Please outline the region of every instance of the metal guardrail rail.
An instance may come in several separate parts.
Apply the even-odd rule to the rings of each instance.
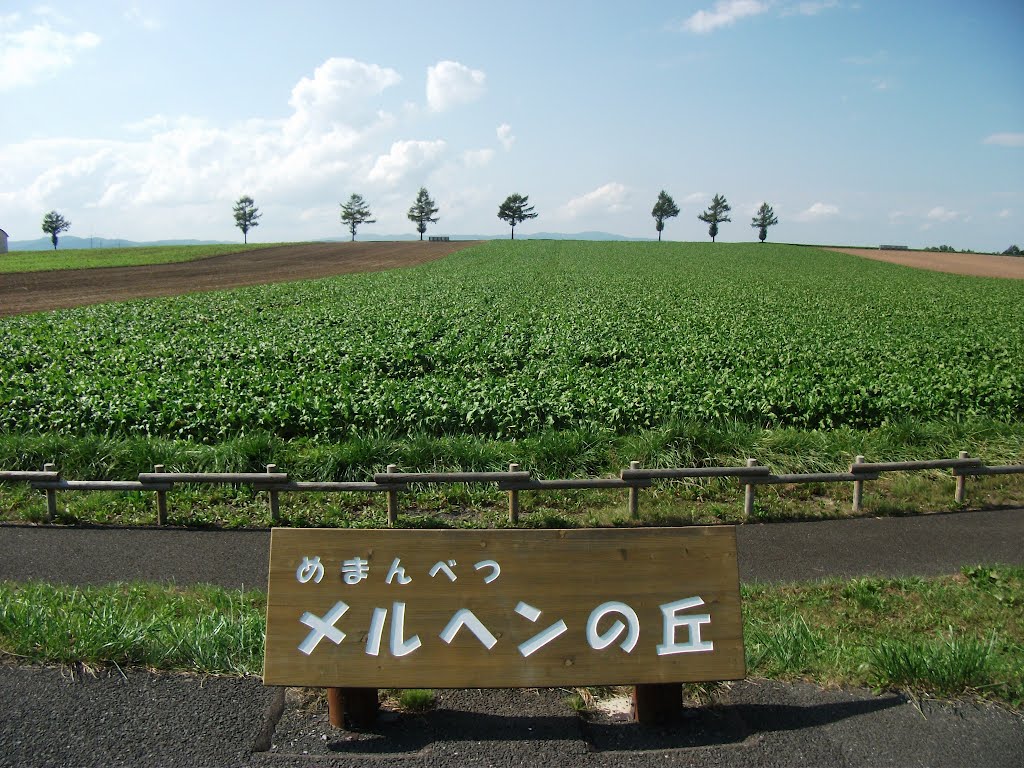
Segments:
[[[259,492],[267,492],[270,517],[272,524],[280,523],[280,493],[327,492],[386,493],[388,497],[388,523],[392,526],[398,522],[398,494],[413,485],[434,484],[492,483],[509,495],[509,523],[517,525],[519,516],[519,492],[620,488],[628,491],[630,516],[635,519],[639,513],[639,491],[659,481],[717,478],[736,478],[744,487],[744,514],[747,519],[753,514],[757,486],[766,485],[853,482],[853,513],[861,512],[864,482],[878,480],[883,473],[950,470],[956,481],[955,502],[964,504],[967,477],[991,475],[1024,474],[1024,464],[989,466],[962,450],[958,458],[913,461],[867,462],[859,455],[847,472],[828,472],[776,475],[753,459],[748,459],[745,466],[715,467],[642,468],[635,460],[616,477],[549,479],[537,479],[513,462],[507,471],[487,472],[399,472],[397,465],[388,465],[387,472],[373,474],[373,481],[323,482],[292,481],[287,472],[279,472],[276,465],[268,464],[265,473],[212,473],[166,472],[163,465],[156,465],[153,472],[139,473],[137,480],[70,480],[62,478],[53,463],[46,464],[42,471],[0,471],[0,483],[27,483],[33,488],[45,492],[47,500],[47,522],[52,522],[57,516],[56,492],[86,491],[155,492],[157,500],[157,525],[167,524],[167,494],[180,484],[220,484],[249,485]]]

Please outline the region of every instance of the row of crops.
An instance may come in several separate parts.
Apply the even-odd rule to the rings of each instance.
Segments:
[[[0,431],[139,434],[214,440],[255,430],[333,440],[351,434],[475,434],[509,438],[560,428],[601,425],[623,433],[658,425],[670,419],[735,420],[767,425],[870,427],[901,418],[944,419],[978,414],[1012,421],[1024,414],[1024,283],[926,273],[815,249],[781,245],[504,241],[481,245],[420,268],[177,298],[132,302],[0,320]]]

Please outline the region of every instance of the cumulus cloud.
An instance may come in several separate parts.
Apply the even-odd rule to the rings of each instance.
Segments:
[[[707,34],[719,28],[733,25],[737,21],[744,18],[763,14],[769,10],[769,4],[758,0],[718,0],[710,10],[701,10],[696,12],[684,22],[683,28],[693,33],[700,34]]]
[[[1010,218],[1013,212],[1009,209],[1003,209],[998,212],[997,217],[1003,219]]]
[[[794,216],[794,219],[801,222],[806,222],[818,220],[834,216],[839,214],[839,209],[836,205],[819,202],[816,202],[808,208]]]
[[[463,162],[466,167],[473,168],[479,168],[487,166],[493,159],[495,153],[494,149],[486,148],[484,149],[468,150],[463,153]]]
[[[0,16],[0,92],[33,85],[53,77],[73,65],[78,55],[99,45],[102,39],[95,33],[86,31],[70,34],[54,29],[47,20],[42,20],[30,25],[23,21],[18,14]]]
[[[682,200],[682,204],[687,205],[691,205],[701,203],[705,201],[710,201],[712,195],[704,192],[696,192],[686,195]]]
[[[506,152],[510,150],[516,139],[516,138],[512,133],[511,125],[504,123],[499,125],[496,131],[498,139]]]
[[[393,143],[388,154],[379,156],[368,175],[368,180],[392,185],[396,184],[412,171],[420,170],[437,160],[445,150],[446,144],[443,140],[427,141],[406,140]]]
[[[316,68],[311,78],[304,77],[293,87],[289,103],[295,112],[289,121],[289,129],[295,132],[323,128],[326,124],[337,123],[348,124],[365,119],[367,114],[373,112],[377,98],[384,90],[399,83],[402,79],[396,70],[347,58],[330,58]]]
[[[460,104],[471,102],[481,97],[485,90],[486,76],[483,71],[472,69],[458,62],[445,60],[428,68],[427,76],[426,95],[428,106],[434,111],[444,111]]]
[[[628,190],[622,183],[610,182],[592,191],[571,200],[564,206],[563,213],[572,219],[583,215],[594,214],[617,213],[628,209],[626,203],[628,195]]]
[[[992,134],[984,139],[984,144],[1010,147],[1024,147],[1024,132],[1005,132]]]

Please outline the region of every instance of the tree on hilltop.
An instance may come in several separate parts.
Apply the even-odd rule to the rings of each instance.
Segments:
[[[436,223],[439,219],[435,215],[439,210],[435,203],[430,197],[426,189],[421,187],[415,200],[407,215],[408,219],[416,224],[416,229],[420,236],[421,242],[427,229],[427,223]]]
[[[724,196],[716,194],[713,199],[709,208],[697,217],[702,221],[709,224],[709,235],[714,243],[718,232],[718,224],[732,221],[727,215],[731,208]]]
[[[42,231],[50,236],[55,251],[58,245],[58,235],[69,230],[72,224],[60,214],[54,210],[45,214],[42,223]]]
[[[233,211],[236,227],[240,229],[243,233],[244,242],[247,244],[247,232],[258,226],[258,220],[261,216],[258,209],[255,205],[252,197],[246,195],[239,198],[236,202]]]
[[[500,205],[497,216],[511,225],[512,231],[511,239],[514,239],[514,229],[516,225],[530,219],[537,218],[538,214],[534,213],[534,207],[528,205],[528,196],[523,196],[516,193],[511,195]]]
[[[751,227],[759,229],[759,240],[763,243],[766,239],[768,227],[778,224],[778,220],[772,208],[767,202],[763,202],[752,220]]]
[[[341,221],[347,225],[351,234],[351,240],[354,241],[357,228],[360,224],[369,223],[374,223],[377,221],[371,218],[372,214],[366,201],[360,194],[353,193],[350,197],[347,203],[341,204]]]
[[[662,190],[659,194],[656,202],[652,211],[652,215],[655,219],[656,223],[656,229],[658,233],[658,240],[661,241],[662,233],[666,219],[676,217],[680,211],[674,202],[672,197]]]

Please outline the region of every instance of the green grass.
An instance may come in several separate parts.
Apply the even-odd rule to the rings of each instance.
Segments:
[[[256,431],[336,443],[351,436],[461,436],[515,439],[551,432],[607,429],[617,435],[637,434],[669,424],[733,421],[754,427],[857,428],[980,416],[1006,421],[1024,414],[1024,324],[1019,322],[1024,283],[922,272],[812,248],[761,244],[506,242],[482,244],[414,269],[83,308],[0,320],[0,432],[162,436],[215,442]]]
[[[977,696],[1021,707],[1024,700],[1024,567],[976,566],[957,575],[928,579],[863,579],[787,585],[746,585],[742,589],[748,676],[786,680],[808,680],[823,685],[864,685],[944,697]],[[0,582],[0,652],[33,662],[135,665],[161,669],[233,674],[259,674],[261,670],[266,602],[264,594],[202,587],[184,589],[149,585],[116,585],[80,588],[38,583]],[[429,706],[431,691],[404,692],[403,707]]]
[[[41,251],[13,251],[0,255],[0,273],[28,272],[107,267],[140,266],[191,261],[211,257],[283,245],[279,243],[261,244],[165,246],[145,246],[125,248],[67,249]]]
[[[336,444],[304,439],[287,441],[268,433],[256,433],[212,444],[158,438],[51,435],[0,435],[0,469],[36,470],[53,460],[66,479],[125,480],[163,464],[168,471],[211,472],[261,472],[271,462],[294,479],[309,481],[365,481],[392,463],[408,471],[503,470],[512,460],[541,478],[615,475],[635,459],[650,467],[718,465],[741,465],[751,456],[778,473],[845,470],[857,453],[878,461],[952,457],[963,449],[991,464],[1024,463],[1024,424],[978,420],[890,426],[867,430],[845,429],[812,431],[791,428],[761,429],[735,422],[715,424],[678,423],[632,435],[617,436],[609,430],[552,431],[514,441],[469,436],[400,438],[354,437]],[[736,481],[660,482],[640,493],[641,524],[670,525],[742,521],[742,486]],[[492,485],[425,487],[401,496],[401,526],[504,526],[508,499]],[[268,524],[266,496],[247,487],[182,487],[169,494],[171,525],[260,526]],[[629,525],[624,491],[521,493],[523,525]],[[863,515],[894,515],[955,510],[952,475],[942,471],[888,476],[865,485]],[[380,494],[281,494],[281,506],[284,523],[295,526],[372,526],[384,524],[385,500]],[[758,488],[757,521],[841,517],[851,514],[851,484]],[[132,525],[152,523],[155,517],[155,494],[65,492],[58,495],[59,522]],[[1024,503],[1024,476],[996,476],[968,481],[967,508]],[[46,514],[44,496],[22,484],[0,484],[0,520],[42,521]]]

